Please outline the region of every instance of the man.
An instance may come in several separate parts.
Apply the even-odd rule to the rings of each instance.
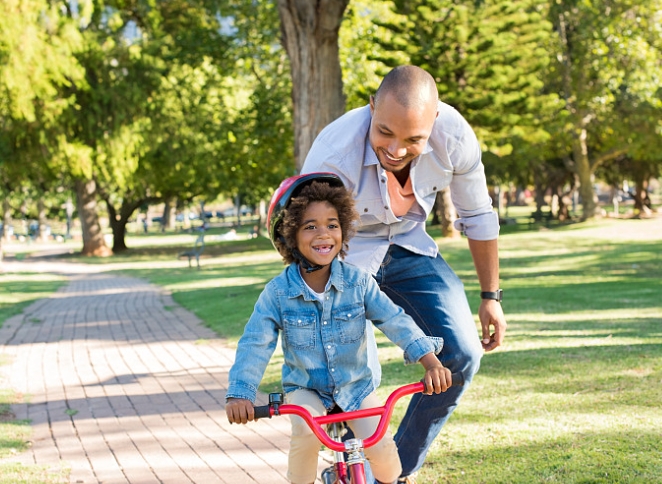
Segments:
[[[440,358],[443,365],[463,375],[465,384],[435,396],[417,395],[413,397],[395,437],[403,467],[401,482],[414,482],[413,477],[423,463],[429,447],[454,409],[478,369],[483,351],[490,351],[502,344],[506,328],[506,322],[500,303],[498,248],[497,241],[499,226],[487,189],[479,143],[467,122],[454,108],[439,101],[435,82],[430,74],[416,66],[399,66],[387,74],[368,106],[350,111],[330,124],[318,135],[305,161],[302,172],[335,172],[353,194],[361,218],[357,233],[350,242],[347,261],[371,272],[384,292],[407,312],[428,335],[443,337],[445,343]],[[482,300],[479,311],[483,341],[479,341],[462,282],[438,253],[438,246],[425,230],[425,223],[434,205],[436,193],[448,186],[459,217],[455,224],[467,237],[481,289]],[[378,361],[372,354],[374,379],[381,377]]]

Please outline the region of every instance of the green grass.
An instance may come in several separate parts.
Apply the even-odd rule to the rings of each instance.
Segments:
[[[21,273],[0,273],[0,327],[2,327],[3,322],[12,316],[21,313],[25,307],[37,300],[46,297],[50,294],[58,289],[65,281],[62,277],[51,274]]]
[[[28,449],[31,432],[30,422],[25,420],[17,420],[11,410],[11,405],[22,401],[23,397],[10,390],[0,388],[0,484],[39,483],[61,483],[68,482],[66,478],[68,471],[63,468],[51,468],[44,466],[28,466],[13,462],[3,461],[3,459],[19,454]],[[0,360],[0,364],[5,364],[5,361]]]

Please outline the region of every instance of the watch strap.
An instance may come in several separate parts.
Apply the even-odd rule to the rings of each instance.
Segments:
[[[493,292],[489,291],[481,291],[480,295],[482,299],[492,299],[498,301],[498,302],[502,302],[503,296],[503,290],[501,289],[497,289],[499,290]]]

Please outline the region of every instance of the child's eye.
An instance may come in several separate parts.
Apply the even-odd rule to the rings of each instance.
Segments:
[[[316,226],[311,224],[304,226],[304,230],[315,230],[316,228]]]
[[[339,227],[339,225],[334,223],[335,224],[329,224],[328,227],[330,229],[338,229]]]

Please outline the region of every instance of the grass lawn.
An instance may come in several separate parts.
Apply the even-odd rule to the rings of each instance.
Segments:
[[[662,218],[648,220],[603,220],[582,224],[548,227],[524,224],[503,226],[500,241],[504,308],[509,324],[505,346],[484,356],[481,369],[450,420],[434,443],[418,480],[427,483],[658,483],[662,474],[662,262]],[[201,271],[175,259],[182,246],[163,244],[137,248],[120,257],[94,261],[133,276],[145,278],[172,291],[176,302],[193,311],[231,345],[235,344],[264,284],[282,270],[282,264],[267,238],[207,243]],[[479,290],[465,240],[439,240],[442,254],[464,281],[471,306],[477,310]],[[421,369],[402,366],[401,352],[382,337],[378,339],[384,372],[382,396],[397,386],[420,379]],[[261,388],[268,391],[278,386],[280,358],[276,354]],[[401,404],[392,423],[396,426],[405,408]]]

